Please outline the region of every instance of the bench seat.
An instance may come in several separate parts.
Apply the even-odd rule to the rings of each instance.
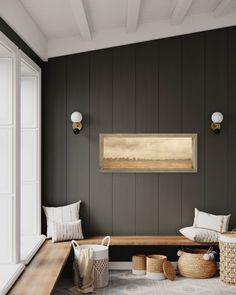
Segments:
[[[219,243],[203,243],[192,241],[183,236],[161,236],[157,235],[159,236],[111,236],[111,246],[203,246],[216,245]],[[104,236],[90,236],[92,237],[87,237],[83,240],[79,240],[77,244],[100,244]]]
[[[43,244],[43,245],[22,274],[17,281],[8,294],[13,295],[30,295],[34,294],[41,295],[50,295],[57,281],[66,262],[71,251],[71,246],[70,242],[52,243],[50,239]]]
[[[61,273],[71,251],[71,242],[66,242],[52,243],[51,240],[47,240],[43,245],[12,288],[9,293],[11,295],[30,295],[34,294],[41,295],[47,295],[51,294],[58,279]],[[111,246],[210,246],[217,245],[217,243],[200,243],[192,241],[182,236],[111,236]],[[87,237],[83,240],[78,241],[79,245],[86,244],[100,244],[104,236],[90,236],[92,237]]]

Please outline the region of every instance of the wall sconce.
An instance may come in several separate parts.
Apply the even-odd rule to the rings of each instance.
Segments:
[[[79,112],[73,112],[71,115],[71,121],[73,122],[72,126],[74,134],[79,134],[80,130],[81,132],[82,126],[82,122],[81,124],[82,118],[82,114]]]
[[[219,134],[221,129],[221,123],[223,120],[223,114],[219,112],[214,112],[211,117],[212,121],[211,128],[215,134]]]

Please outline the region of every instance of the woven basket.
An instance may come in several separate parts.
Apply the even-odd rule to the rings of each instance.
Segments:
[[[204,260],[203,257],[204,254],[208,253],[208,250],[200,249],[190,249],[182,252],[182,254],[179,259],[178,262],[178,269],[180,274],[185,277],[202,279],[207,278],[213,277],[215,274],[217,270],[217,265],[215,260]]]
[[[146,274],[146,255],[136,255],[132,257],[132,270],[133,274],[139,275],[143,275]]]
[[[220,250],[220,280],[226,283],[232,284],[236,284],[236,235],[235,233],[233,234],[229,234],[221,235],[219,244]]]
[[[148,255],[147,258],[146,265],[147,263],[147,277],[151,279],[160,280],[165,279],[165,277],[163,271],[163,264],[167,259],[167,257],[163,255]]]
[[[74,251],[75,260],[77,261],[79,256],[80,249],[93,249],[94,267],[94,288],[102,288],[107,286],[109,282],[109,273],[108,269],[109,259],[109,255],[108,251],[111,239],[110,236],[107,236],[102,240],[101,245],[94,244],[90,244],[78,245],[78,243],[77,242],[73,240],[71,241]],[[79,276],[79,271],[75,271],[74,273],[74,277],[75,285],[77,285],[79,281],[79,277],[78,279],[75,278]],[[74,269],[76,268],[76,264],[74,264]]]

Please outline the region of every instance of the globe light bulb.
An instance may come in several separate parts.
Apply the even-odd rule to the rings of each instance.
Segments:
[[[82,114],[79,112],[73,112],[71,115],[71,121],[74,122],[81,122],[82,120]]]
[[[212,121],[215,123],[221,123],[223,121],[223,117],[222,113],[218,112],[214,112],[211,117]]]

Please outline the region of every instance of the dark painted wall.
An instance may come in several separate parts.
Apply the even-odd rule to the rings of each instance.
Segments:
[[[55,206],[68,204],[81,199],[83,203],[81,212],[85,234],[176,234],[181,227],[191,225],[193,221],[194,207],[217,214],[232,213],[231,227],[236,225],[236,40],[236,27],[230,28],[107,49],[51,59],[43,67],[43,185],[42,189],[44,205]],[[127,132],[198,133],[198,143],[199,171],[195,174],[144,174],[100,173],[98,167],[98,140],[100,132]],[[221,111],[224,115],[223,129],[221,135],[213,135],[210,130],[210,116],[215,111]],[[77,109],[84,115],[82,132],[78,135],[74,135],[71,127],[70,114]]]

